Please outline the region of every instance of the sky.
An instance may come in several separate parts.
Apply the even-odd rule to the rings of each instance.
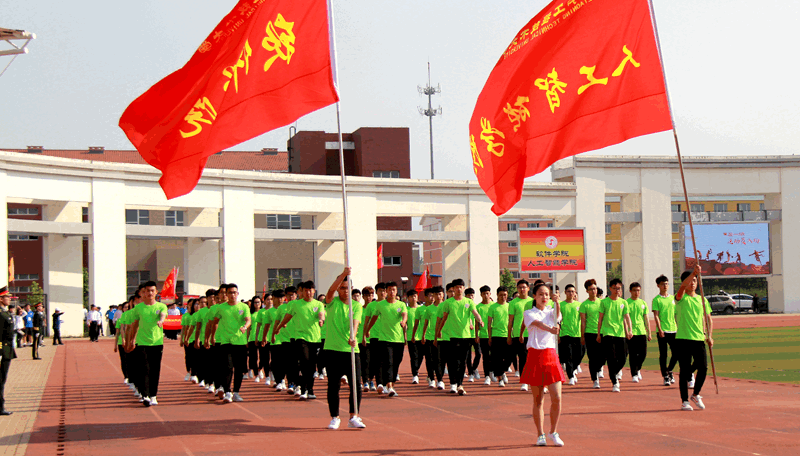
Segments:
[[[218,22],[237,4],[235,0],[160,0],[112,1],[0,0],[0,27],[22,29],[35,33],[38,38],[29,44],[29,54],[19,56],[0,79],[0,150],[34,145],[52,149],[84,149],[94,145],[111,149],[133,149],[117,123],[128,104],[158,81],[185,64]],[[427,105],[427,98],[419,95],[416,86],[427,84],[427,61],[431,62],[431,83],[442,87],[441,94],[434,96],[434,108],[441,105],[443,114],[432,119],[436,179],[473,179],[467,129],[476,99],[497,60],[518,31],[549,2],[541,0],[406,0],[399,2],[368,0],[334,0],[343,132],[351,132],[361,127],[409,127],[410,133],[412,178],[430,179],[430,154],[428,120],[416,108]],[[796,18],[800,16],[800,2],[724,0],[653,0],[674,116],[682,153],[687,156],[743,155],[754,156],[800,153],[800,86],[795,79],[800,68],[795,43]],[[675,144],[670,131],[633,139],[592,153],[631,155],[675,155]],[[236,146],[233,150],[287,149],[288,125]],[[335,108],[328,107],[298,119],[297,129],[336,132]],[[549,171],[530,179],[548,181]],[[0,72],[12,57],[0,57]]]

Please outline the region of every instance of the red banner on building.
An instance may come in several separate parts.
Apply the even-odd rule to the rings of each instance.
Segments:
[[[478,99],[469,126],[470,142],[473,167],[482,188],[494,203],[492,210],[498,215],[505,214],[521,197],[524,178],[542,172],[559,159],[616,144],[637,136],[668,130],[672,128],[661,67],[647,0],[557,0],[552,2],[531,20],[514,38],[492,71]]]
[[[548,272],[552,271],[569,272],[582,272],[586,270],[585,246],[584,229],[521,229],[519,233],[520,265],[520,272]]]

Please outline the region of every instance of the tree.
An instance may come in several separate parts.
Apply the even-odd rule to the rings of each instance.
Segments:
[[[610,283],[613,279],[617,279],[622,280],[622,269],[621,264],[620,264],[610,269],[612,270],[607,271],[607,282]]]
[[[88,308],[89,296],[89,273],[88,268],[83,267],[83,302],[84,308]]]
[[[502,273],[500,273],[500,285],[506,287],[510,297],[516,290],[516,282],[513,276],[510,271],[506,268],[504,268]]]
[[[30,293],[27,298],[28,303],[34,307],[38,304],[44,302],[44,295],[43,291],[38,282],[34,281],[31,285],[31,289]]]
[[[293,285],[293,280],[288,276],[283,276],[279,274],[269,289],[273,290],[283,289],[289,286]]]

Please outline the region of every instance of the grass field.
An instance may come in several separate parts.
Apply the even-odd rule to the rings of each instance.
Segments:
[[[722,329],[714,331],[714,356],[717,376],[775,382],[800,383],[800,327],[769,327],[752,329]],[[648,356],[643,368],[658,370],[658,347],[655,337],[648,345]],[[709,376],[712,368],[709,364]],[[678,365],[674,371],[678,372]]]

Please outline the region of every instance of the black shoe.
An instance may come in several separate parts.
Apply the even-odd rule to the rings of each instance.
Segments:
[[[0,416],[8,416],[12,414],[12,412],[3,410],[4,411],[0,411]]]
[[[40,360],[43,358],[39,357],[35,357],[32,359],[36,360]]]

